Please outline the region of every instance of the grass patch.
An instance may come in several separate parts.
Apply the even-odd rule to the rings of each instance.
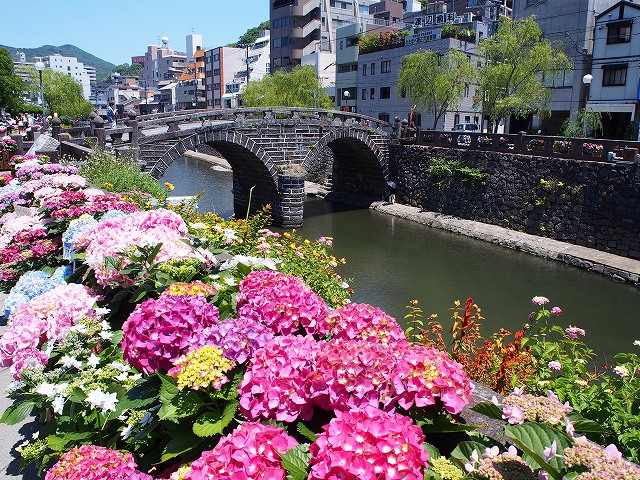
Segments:
[[[93,154],[81,165],[79,173],[99,188],[118,193],[131,192],[145,192],[162,202],[166,199],[167,191],[154,178],[149,175],[142,173],[136,163],[130,158],[116,157],[111,153],[101,150],[94,150]]]

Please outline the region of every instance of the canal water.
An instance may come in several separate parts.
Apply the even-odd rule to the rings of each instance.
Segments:
[[[434,312],[448,326],[453,302],[459,299],[463,305],[468,296],[482,308],[483,322],[482,333],[487,337],[502,326],[515,332],[525,322],[532,308],[531,297],[539,295],[548,297],[552,304],[562,308],[563,314],[555,319],[562,326],[574,325],[586,329],[588,342],[602,360],[622,351],[634,351],[633,340],[640,340],[640,290],[554,261],[544,259],[436,229],[367,209],[358,209],[310,197],[305,204],[304,224],[298,231],[304,238],[315,239],[321,236],[334,237],[334,255],[347,259],[347,264],[338,270],[347,279],[355,291],[352,301],[372,304],[383,309],[402,323],[409,300],[417,299],[426,316]],[[175,185],[174,195],[192,195],[205,191],[198,208],[202,211],[212,211],[226,218],[233,213],[232,189],[232,174],[202,161],[181,157],[170,165],[162,179]]]

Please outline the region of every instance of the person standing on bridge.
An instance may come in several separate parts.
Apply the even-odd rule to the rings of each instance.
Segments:
[[[109,102],[109,105],[107,109],[107,121],[109,124],[111,129],[112,128],[116,128],[116,113],[114,108],[115,106],[114,102]]]

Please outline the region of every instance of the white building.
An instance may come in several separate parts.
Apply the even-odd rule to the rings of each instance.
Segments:
[[[187,61],[192,61],[194,57],[194,53],[199,50],[203,49],[203,40],[201,34],[191,34],[186,36],[186,49]]]
[[[604,113],[602,117],[605,137],[617,139],[629,138],[638,139],[638,129],[640,110],[640,56],[640,25],[637,21],[640,16],[640,5],[629,1],[621,1],[596,16],[594,37],[592,67],[591,71],[592,79],[588,92],[587,109]]]
[[[94,67],[85,66],[82,62],[78,62],[77,57],[67,57],[59,54],[55,54],[43,58],[46,67],[69,76],[81,84],[84,98],[88,101],[92,99],[92,82],[95,87],[96,75]]]
[[[231,108],[241,106],[242,102],[242,91],[245,87],[248,81],[254,81],[259,80],[270,73],[270,34],[269,30],[260,31],[260,36],[245,52],[245,56],[243,64],[237,69],[233,76],[233,79],[225,84],[225,91],[222,97],[222,108]]]

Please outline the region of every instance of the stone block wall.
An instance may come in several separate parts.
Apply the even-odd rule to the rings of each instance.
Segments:
[[[571,160],[494,152],[484,152],[433,147],[392,145],[390,150],[389,165],[390,178],[396,181],[398,201],[428,210],[495,225],[588,247],[640,260],[640,169],[638,163],[609,163]],[[456,174],[445,178],[440,184],[428,171],[434,157],[476,168],[487,175],[484,185],[474,185],[463,182],[463,176]]]

